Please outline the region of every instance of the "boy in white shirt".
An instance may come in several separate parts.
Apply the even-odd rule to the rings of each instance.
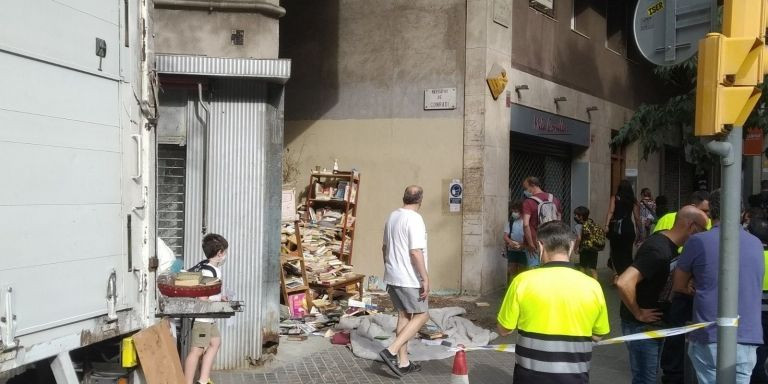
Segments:
[[[184,366],[185,379],[187,384],[193,384],[198,364],[202,356],[202,363],[200,367],[200,376],[197,383],[202,384],[212,384],[210,373],[221,343],[220,331],[212,318],[200,318],[193,321],[191,345]],[[222,275],[220,267],[226,262],[228,243],[223,236],[211,233],[203,238],[202,248],[207,259],[189,270],[199,270],[203,276],[214,277],[221,279]],[[227,299],[218,294],[210,297],[200,297],[201,300],[221,301]]]

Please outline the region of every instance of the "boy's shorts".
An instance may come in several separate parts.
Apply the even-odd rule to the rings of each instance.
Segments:
[[[220,337],[220,333],[217,324],[214,322],[204,322],[199,320],[194,322],[192,329],[192,337],[191,346],[206,349],[210,346],[211,339],[214,337]]]

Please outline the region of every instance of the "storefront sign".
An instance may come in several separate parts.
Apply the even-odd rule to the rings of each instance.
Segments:
[[[764,137],[762,129],[758,128],[748,128],[746,136],[744,140],[743,149],[743,154],[746,156],[761,156],[763,153],[763,137]]]
[[[439,88],[437,89],[426,89],[424,93],[424,110],[449,110],[456,109],[456,88]]]
[[[463,188],[462,184],[459,179],[455,179],[450,183],[449,190],[449,212],[460,212],[463,195]]]
[[[588,147],[590,142],[590,127],[588,123],[538,110],[517,104],[513,104],[511,108],[511,131],[534,136],[558,142],[584,147]]]

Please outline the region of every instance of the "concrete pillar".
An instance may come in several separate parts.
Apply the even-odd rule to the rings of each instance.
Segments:
[[[464,144],[463,149],[464,196],[462,242],[462,270],[461,291],[468,294],[485,293],[504,286],[506,277],[506,261],[499,256],[503,249],[502,230],[507,217],[509,194],[508,182],[510,113],[506,103],[506,94],[502,93],[497,100],[493,100],[486,82],[486,78],[493,65],[498,64],[509,72],[511,60],[511,18],[512,0],[467,0]],[[509,25],[504,25],[494,22],[494,12],[499,20]]]

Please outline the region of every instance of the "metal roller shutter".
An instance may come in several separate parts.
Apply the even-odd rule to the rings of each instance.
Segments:
[[[184,254],[184,234],[185,200],[186,148],[175,145],[160,145],[158,149],[158,236],[173,250],[176,257],[183,258]]]
[[[572,150],[569,146],[559,145],[543,140],[530,139],[524,136],[511,134],[510,171],[509,175],[510,185],[510,200],[523,199],[522,181],[529,176],[535,176],[539,178],[545,191],[551,193],[562,201],[563,219],[566,223],[570,221],[571,203],[571,162]]]

